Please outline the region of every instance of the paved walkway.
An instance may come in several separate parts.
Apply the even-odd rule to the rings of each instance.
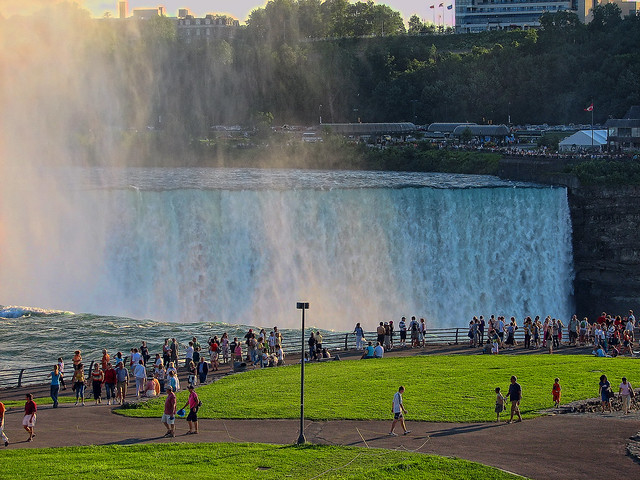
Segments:
[[[316,444],[324,444],[396,449],[458,457],[497,467],[535,479],[620,478],[640,478],[640,466],[625,454],[627,439],[640,430],[640,413],[626,416],[614,414],[568,414],[543,417],[509,425],[502,423],[444,423],[406,422],[411,433],[406,436],[391,437],[387,435],[391,421],[339,421],[305,422],[306,441]],[[295,443],[298,437],[299,420],[200,420],[200,435],[185,435],[188,428],[185,420],[178,420],[176,439],[164,438],[165,429],[158,419],[129,418],[113,413],[113,406],[88,404],[84,407],[63,404],[57,409],[45,406],[39,409],[34,442],[26,442],[27,434],[20,427],[22,412],[16,409],[7,413],[5,423],[10,449],[88,445],[122,445],[171,442],[260,442],[282,444]]]

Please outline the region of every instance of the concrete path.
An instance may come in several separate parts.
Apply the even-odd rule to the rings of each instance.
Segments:
[[[391,421],[345,421],[305,422],[305,433],[308,443],[396,449],[464,458],[540,480],[591,478],[640,478],[640,466],[627,456],[625,450],[628,439],[640,430],[640,413],[624,416],[616,411],[612,414],[568,414],[543,417],[509,425],[502,423],[444,423],[406,422],[411,433],[406,436],[391,437],[387,434]],[[185,420],[178,420],[176,439],[164,438],[165,429],[158,419],[139,419],[113,414],[113,408],[103,404],[96,406],[91,402],[84,406],[62,405],[57,409],[45,406],[39,409],[34,442],[26,442],[27,434],[21,427],[22,411],[14,409],[6,414],[5,430],[10,440],[9,449],[91,445],[123,445],[172,442],[260,442],[280,444],[296,443],[299,433],[299,420],[200,420],[200,435],[184,435],[188,428]]]

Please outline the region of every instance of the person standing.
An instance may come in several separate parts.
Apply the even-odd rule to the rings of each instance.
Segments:
[[[79,363],[76,367],[72,378],[73,386],[75,392],[76,400],[75,405],[77,405],[80,400],[83,407],[85,405],[84,400],[85,380],[84,367],[82,363]]]
[[[100,363],[94,363],[94,369],[91,373],[92,387],[94,399],[96,405],[101,403],[102,387],[104,380],[104,371],[100,367]]]
[[[421,318],[420,321],[419,332],[419,336],[422,348],[426,346],[426,336],[427,330],[426,323],[424,318]]]
[[[29,434],[28,442],[32,441],[35,435],[34,431],[36,419],[37,404],[33,401],[33,397],[31,393],[26,394],[25,413],[22,424],[24,428]]]
[[[555,408],[559,408],[560,404],[561,394],[561,387],[559,383],[559,378],[555,378],[553,387],[552,388],[553,401],[554,401]]]
[[[118,362],[116,368],[117,390],[117,399],[121,405],[124,404],[126,397],[129,374],[128,370],[124,366],[124,362]]]
[[[185,368],[189,368],[190,363],[193,362],[194,349],[192,341],[188,341],[188,346],[185,352]]]
[[[0,404],[0,437],[4,442],[6,448],[9,444],[9,440],[5,433],[4,432],[4,417],[6,409],[5,410],[5,406],[1,401]]]
[[[509,398],[511,402],[511,413],[510,420],[506,423],[512,423],[513,421],[514,414],[517,414],[519,423],[522,419],[519,407],[522,396],[522,389],[521,385],[517,381],[517,376],[511,376],[509,390],[505,398]]]
[[[169,344],[169,340],[167,337],[164,341],[163,348],[162,346],[163,363],[166,367],[168,365],[171,360],[171,347]]]
[[[141,344],[140,350],[141,356],[144,362],[145,367],[148,361],[149,361],[150,357],[149,351],[147,346],[146,341],[142,341]]]
[[[177,338],[172,338],[171,344],[170,347],[170,361],[174,362],[175,365],[177,365],[178,359],[178,343],[176,339]]]
[[[400,321],[398,326],[400,331],[400,342],[402,348],[406,347],[406,340],[407,332],[406,317],[403,316]]]
[[[400,386],[398,390],[395,394],[393,398],[392,407],[392,412],[394,415],[394,419],[392,423],[389,435],[394,436],[398,436],[394,431],[396,425],[398,421],[400,421],[405,435],[411,432],[405,426],[404,416],[407,412],[403,404],[403,400],[402,396],[404,392],[404,387]]]
[[[103,371],[105,371],[107,367],[107,365],[110,361],[110,357],[108,353],[107,349],[103,349],[102,352],[101,367]]]
[[[193,385],[189,385],[189,395],[187,403],[184,405],[183,409],[189,405],[190,411],[187,417],[187,421],[189,425],[189,430],[186,434],[198,434],[198,418],[197,416],[198,410],[201,404],[197,395],[195,391],[195,387]]]
[[[480,344],[484,344],[484,338],[485,320],[482,314],[479,318],[479,323],[478,330],[480,338]]]
[[[321,356],[323,342],[323,338],[320,332],[321,331],[316,331],[315,337],[316,343],[316,351],[318,356]],[[281,345],[281,342],[277,343]]]
[[[53,366],[53,371],[47,376],[51,376],[50,391],[50,396],[53,401],[53,408],[58,408],[58,397],[62,375],[60,374],[58,365],[57,364]]]
[[[144,388],[146,380],[146,367],[145,367],[142,359],[139,359],[137,365],[135,365],[133,372],[132,372],[135,378],[136,386],[136,398],[139,398],[140,394],[144,392]]]
[[[611,388],[611,385],[604,373],[600,378],[599,387],[599,394],[601,397],[601,401],[602,413],[604,413],[606,407],[608,407],[610,413],[612,411],[611,402],[613,396],[613,392]]]
[[[309,359],[310,361],[314,359],[316,355],[315,356],[316,348],[316,341],[314,332],[312,331],[308,340],[309,355]]]
[[[353,334],[354,333],[356,337],[356,349],[358,350],[362,350],[363,348],[363,344],[364,332],[359,322],[355,326]]]
[[[109,362],[105,371],[104,372],[104,381],[106,393],[107,400],[107,404],[111,405],[112,398],[115,404],[116,398],[116,389],[117,379],[116,372],[113,368],[110,362]]]
[[[203,385],[206,381],[208,373],[208,365],[204,357],[201,357],[198,366],[198,371],[199,383]]]
[[[172,387],[168,386],[167,389],[168,394],[165,401],[164,412],[162,418],[162,422],[167,429],[167,431],[164,436],[167,437],[175,437],[175,418],[177,405],[176,402],[176,396],[174,392]]]
[[[62,357],[59,357],[57,363],[60,375],[60,386],[61,384],[63,390],[66,390],[66,387],[64,379],[64,363]]]
[[[622,382],[619,386],[619,394],[622,398],[623,412],[626,416],[630,411],[631,399],[634,395],[633,388],[629,382],[628,382],[626,377],[622,377]]]

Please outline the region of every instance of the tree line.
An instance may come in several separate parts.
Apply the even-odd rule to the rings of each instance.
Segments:
[[[623,115],[630,105],[640,104],[640,16],[622,18],[615,3],[595,7],[593,21],[585,26],[570,12],[542,15],[540,30],[487,32],[476,34],[452,35],[427,35],[416,22],[408,35],[399,13],[385,6],[342,0],[273,0],[253,12],[233,38],[187,43],[177,37],[174,22],[162,17],[136,23],[107,19],[96,20],[75,4],[56,4],[34,17],[0,19],[0,39],[4,45],[0,66],[13,74],[4,77],[0,95],[7,125],[13,125],[18,136],[38,128],[58,140],[61,149],[77,148],[80,156],[89,149],[98,157],[118,145],[125,149],[141,142],[148,148],[174,155],[211,134],[211,126],[237,124],[255,126],[294,124],[314,125],[323,122],[389,122],[410,121],[420,124],[453,121],[472,121],[482,123],[590,123],[591,115],[583,110],[593,101],[595,122]],[[42,150],[51,151],[50,142]]]

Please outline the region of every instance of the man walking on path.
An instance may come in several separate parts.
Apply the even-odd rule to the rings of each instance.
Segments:
[[[28,442],[31,442],[34,436],[35,436],[34,429],[36,421],[36,416],[37,406],[33,400],[33,397],[31,393],[26,394],[25,413],[22,424],[24,428],[29,434]]]
[[[394,436],[398,436],[394,431],[397,422],[400,421],[405,435],[411,432],[406,428],[404,420],[404,416],[407,412],[403,404],[402,395],[404,391],[404,387],[400,385],[398,392],[395,393],[393,400],[392,406],[392,410],[394,417],[389,435]]]
[[[1,401],[0,404],[0,436],[4,442],[6,448],[9,444],[8,437],[5,435],[4,430],[4,418],[5,410],[6,410],[4,405]]]
[[[517,414],[519,423],[522,421],[521,412],[520,414],[519,404],[522,397],[522,390],[521,385],[517,381],[517,376],[512,376],[510,380],[512,384],[509,386],[509,390],[505,398],[509,398],[511,402],[511,413],[510,420],[506,423],[512,423],[513,421],[514,414]]]
[[[171,386],[167,387],[168,394],[165,401],[164,412],[162,418],[162,423],[166,426],[167,430],[165,437],[175,437],[175,419],[177,403],[176,397]]]
[[[123,362],[119,362],[116,369],[117,387],[117,398],[121,405],[124,404],[126,396],[129,373],[127,369],[124,366]]]

